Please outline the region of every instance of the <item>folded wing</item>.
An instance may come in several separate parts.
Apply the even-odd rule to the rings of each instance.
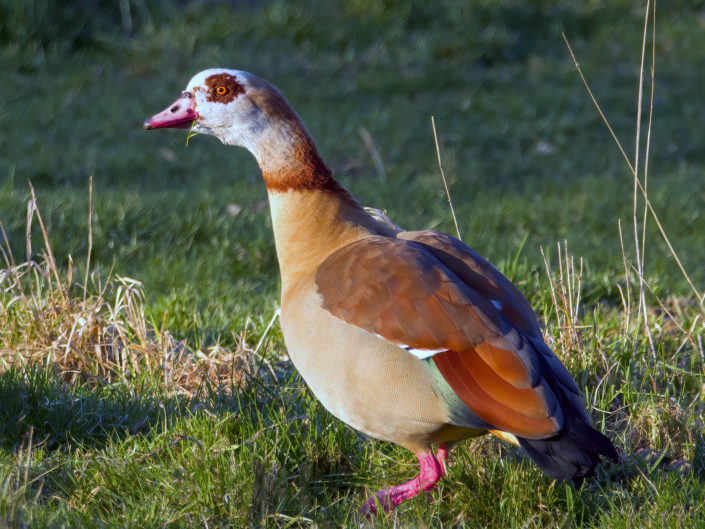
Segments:
[[[555,435],[564,426],[563,391],[580,395],[567,371],[543,342],[536,319],[525,299],[512,284],[493,267],[459,241],[460,249],[467,249],[465,253],[453,248],[455,239],[431,232],[401,232],[397,238],[371,237],[358,241],[336,251],[319,268],[316,279],[324,308],[338,317],[422,356],[429,356],[445,381],[461,401],[488,426],[530,439],[542,439]],[[544,345],[537,349],[535,341]]]

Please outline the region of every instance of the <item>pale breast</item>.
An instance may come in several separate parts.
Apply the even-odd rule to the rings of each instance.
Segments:
[[[351,426],[375,438],[394,442],[413,450],[435,442],[436,434],[448,424],[447,412],[439,396],[434,390],[431,375],[420,360],[401,348],[375,335],[346,323],[332,315],[321,307],[320,297],[312,286],[283,295],[281,320],[284,337],[292,361],[315,395],[331,413]]]

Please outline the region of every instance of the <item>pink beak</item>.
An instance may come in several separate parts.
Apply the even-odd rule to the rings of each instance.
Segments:
[[[144,121],[143,126],[145,130],[149,130],[163,128],[171,128],[188,129],[199,116],[195,109],[195,100],[192,94],[185,92],[171,105],[161,112]]]

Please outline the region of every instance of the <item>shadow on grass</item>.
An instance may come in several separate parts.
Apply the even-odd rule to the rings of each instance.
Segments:
[[[115,441],[138,435],[158,435],[170,430],[179,418],[205,408],[210,414],[221,415],[233,413],[237,416],[244,412],[242,395],[238,394],[236,386],[226,391],[205,382],[194,396],[171,395],[158,377],[139,376],[127,383],[123,382],[110,383],[92,380],[70,383],[52,366],[30,366],[25,368],[12,368],[0,373],[0,448],[16,450],[31,438],[33,446],[41,446],[48,450],[68,449],[80,446],[101,449],[110,441]]]
[[[17,485],[8,500],[0,493],[0,516],[5,503],[25,506],[9,513],[17,519],[26,515],[31,527],[44,527],[38,520],[59,505],[67,511],[55,515],[75,527],[98,515],[124,510],[144,527],[161,526],[166,512],[190,512],[220,520],[250,520],[252,526],[260,526],[282,511],[287,516],[307,516],[321,505],[332,505],[355,493],[359,488],[356,470],[367,455],[367,444],[329,416],[304,389],[300,379],[290,371],[280,370],[276,381],[263,375],[241,387],[223,388],[205,384],[191,397],[171,396],[155,378],[112,384],[82,380],[71,384],[52,366],[11,369],[0,374],[0,453],[14,451],[16,461],[25,461],[28,445],[38,449],[31,465],[28,481],[19,470],[5,469]],[[321,516],[352,516],[347,510]]]
[[[110,438],[122,438],[148,430],[158,421],[169,421],[169,417],[184,409],[188,402],[184,398],[159,396],[157,387],[135,391],[122,384],[105,385],[67,384],[53,368],[43,367],[29,367],[25,369],[10,369],[0,374],[0,446],[14,450],[26,442],[27,437],[31,435],[34,443],[50,450],[87,444],[102,448]]]

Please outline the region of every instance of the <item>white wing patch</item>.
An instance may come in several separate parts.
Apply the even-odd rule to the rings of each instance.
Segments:
[[[393,343],[408,352],[420,359],[428,358],[438,353],[443,352],[448,350],[447,348],[429,349],[422,349],[414,348],[411,346],[396,343],[389,340],[383,336],[375,333],[375,336],[388,342]]]
[[[410,346],[400,346],[405,350],[420,359],[428,358],[438,353],[443,352],[448,350],[446,348],[434,349],[417,349]]]

